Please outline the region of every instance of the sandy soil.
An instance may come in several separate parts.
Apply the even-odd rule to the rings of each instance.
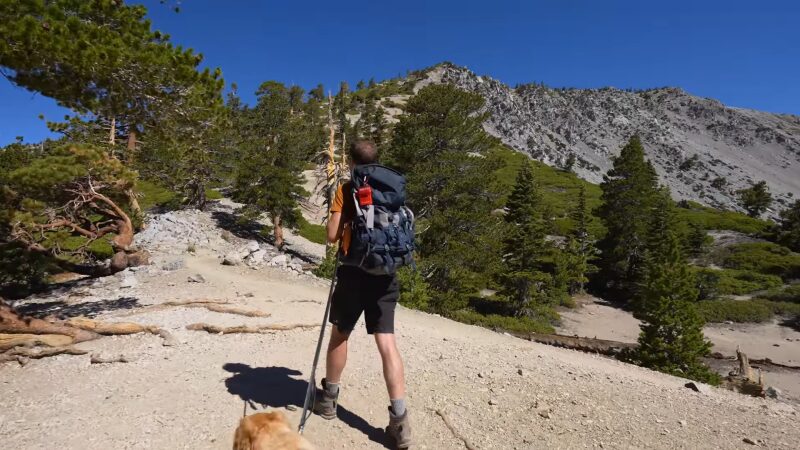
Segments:
[[[760,324],[710,324],[705,327],[704,334],[713,344],[713,351],[728,356],[734,356],[738,346],[752,359],[761,359],[768,358],[777,363],[792,366],[800,366],[800,332],[780,325],[776,322]],[[627,342],[636,342],[639,332],[639,321],[626,311],[608,305],[599,300],[593,303],[591,299],[580,308],[560,312],[563,323],[557,332],[568,335],[576,335]],[[766,384],[774,386],[783,391],[793,399],[800,400],[800,371],[779,371],[766,374]]]
[[[233,429],[243,413],[276,408],[286,411],[293,423],[298,422],[318,329],[255,335],[214,335],[184,329],[187,324],[201,321],[221,325],[272,323],[317,323],[321,320],[328,284],[307,275],[292,275],[273,267],[221,266],[216,255],[199,250],[197,255],[182,255],[186,266],[174,271],[159,270],[158,264],[171,255],[155,255],[156,264],[136,272],[137,287],[122,290],[113,276],[96,285],[78,285],[69,292],[37,299],[41,302],[60,301],[66,309],[95,313],[99,319],[135,321],[170,329],[180,344],[164,348],[159,337],[148,335],[108,337],[78,345],[101,356],[123,354],[133,359],[132,363],[90,364],[88,356],[64,356],[32,361],[23,367],[16,363],[0,364],[0,441],[5,449],[231,449]],[[409,408],[418,449],[464,449],[434,410],[444,409],[456,429],[480,449],[577,448],[745,448],[744,439],[769,448],[795,449],[800,439],[797,406],[771,400],[757,399],[714,388],[700,394],[682,386],[687,381],[600,357],[541,345],[400,307],[397,330],[408,378]],[[360,325],[352,338],[338,420],[326,421],[313,417],[306,427],[306,437],[320,448],[384,448],[387,399],[376,348]],[[270,318],[250,318],[186,308],[144,311],[139,306],[173,299],[222,298],[272,313]],[[188,275],[202,274],[206,283],[187,283]]]

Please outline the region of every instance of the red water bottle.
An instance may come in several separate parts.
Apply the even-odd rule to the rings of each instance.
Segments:
[[[362,187],[357,190],[357,194],[359,202],[359,205],[363,207],[373,205],[372,192],[371,186],[367,185]]]

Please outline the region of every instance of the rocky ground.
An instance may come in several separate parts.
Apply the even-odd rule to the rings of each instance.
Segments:
[[[182,211],[154,216],[136,242],[152,251],[152,264],[95,281],[76,280],[52,292],[18,302],[17,307],[39,315],[87,316],[106,321],[130,321],[162,327],[176,338],[168,347],[160,337],[147,334],[107,337],[77,345],[98,357],[125,356],[129,363],[92,364],[88,354],[0,364],[0,439],[3,448],[24,449],[74,448],[79,449],[222,449],[231,447],[234,428],[242,414],[274,409],[284,410],[295,425],[298,421],[319,328],[247,334],[213,334],[185,329],[197,321],[219,326],[278,324],[314,325],[320,322],[329,284],[305,272],[302,258],[278,252],[267,243],[251,240],[250,230],[233,227],[220,219],[231,206],[221,203],[210,212]],[[800,438],[798,406],[784,402],[750,397],[701,385],[700,393],[683,386],[687,381],[593,355],[538,344],[400,307],[396,329],[406,367],[410,409],[417,449],[465,449],[456,433],[480,449],[575,448],[796,448]],[[387,400],[376,348],[361,326],[353,334],[338,420],[311,419],[304,434],[319,448],[384,448]],[[171,300],[227,300],[233,305],[270,313],[270,317],[247,317],[187,307],[148,308]]]

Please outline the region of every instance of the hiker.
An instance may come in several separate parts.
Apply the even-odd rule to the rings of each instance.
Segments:
[[[368,206],[362,209],[356,202],[363,206],[365,200],[363,194],[369,195],[368,203],[372,204],[372,190],[367,194],[360,189],[354,190],[355,179],[361,177],[359,170],[381,170],[384,176],[402,181],[401,192],[404,214],[408,213],[413,227],[413,214],[404,206],[405,194],[405,182],[401,175],[381,166],[365,166],[377,164],[377,150],[373,141],[359,140],[352,144],[349,150],[354,179],[345,183],[337,189],[331,208],[327,229],[327,238],[330,243],[340,242],[339,252],[342,263],[337,270],[337,283],[333,294],[329,322],[333,325],[327,353],[326,375],[315,399],[314,412],[326,419],[335,419],[341,379],[346,363],[349,337],[363,311],[367,333],[373,335],[381,357],[384,376],[390,400],[388,433],[395,441],[398,448],[408,448],[411,444],[411,432],[408,412],[405,402],[405,384],[403,363],[397,347],[394,331],[395,308],[399,298],[399,287],[392,258],[387,259],[392,266],[389,274],[373,274],[358,265],[358,259],[364,266],[364,255],[352,255],[358,251],[351,226],[357,215],[370,215]],[[355,262],[348,265],[348,257]],[[406,258],[412,258],[410,250]],[[398,221],[396,213],[393,220]],[[413,250],[413,233],[411,245]]]

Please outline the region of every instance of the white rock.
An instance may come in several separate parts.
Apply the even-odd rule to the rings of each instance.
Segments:
[[[130,275],[123,279],[120,285],[120,288],[134,288],[138,286],[138,281],[134,276]]]
[[[260,250],[260,246],[258,242],[254,240],[252,240],[248,242],[247,247],[248,252],[251,253],[256,252]]]
[[[288,256],[285,254],[280,254],[271,259],[270,261],[270,265],[283,265],[281,266],[287,265],[288,261]]]

